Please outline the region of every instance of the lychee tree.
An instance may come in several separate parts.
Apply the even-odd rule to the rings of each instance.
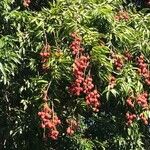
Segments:
[[[41,150],[94,150],[148,150],[150,147],[150,130],[149,126],[150,110],[150,72],[149,68],[150,48],[150,28],[149,1],[97,0],[58,0],[54,1],[50,0],[0,0],[0,7],[0,85],[1,89],[0,94],[0,149],[6,149],[11,150],[15,149],[28,150],[32,149]]]

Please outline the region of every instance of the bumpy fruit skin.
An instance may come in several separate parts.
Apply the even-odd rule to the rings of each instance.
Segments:
[[[134,108],[134,103],[132,102],[132,98],[129,97],[126,101],[127,105],[132,108]]]
[[[145,63],[145,60],[143,55],[139,55],[141,56],[137,57],[137,61],[138,71],[139,75],[143,77],[145,82],[149,87],[150,84],[150,72],[148,68],[148,64]]]
[[[142,120],[145,125],[148,125],[148,120],[142,112],[140,115],[140,119]]]
[[[84,72],[87,67],[88,67],[89,63],[89,57],[87,56],[81,56],[78,58],[76,57],[74,61],[73,68],[73,72],[75,80],[74,83],[73,82],[70,88],[70,92],[78,96],[82,93],[80,92],[83,92],[83,89],[82,84],[84,80]]]
[[[131,53],[127,50],[126,52],[125,50],[124,57],[127,62],[128,61],[132,60],[133,57]]]
[[[127,21],[130,19],[128,12],[124,11],[120,10],[122,11],[119,11],[115,17],[115,20],[118,21],[124,20]]]
[[[61,122],[54,112],[52,111],[54,110],[50,109],[47,103],[45,103],[41,111],[37,113],[39,114],[38,115],[41,119],[41,123],[40,127],[42,128],[46,128],[48,133],[48,137],[49,137],[54,140],[56,140],[58,138],[59,132],[58,132],[56,127],[61,124]]]
[[[92,91],[89,93],[88,94],[86,97],[86,104],[92,107],[93,109],[93,111],[98,112],[99,111],[100,103],[99,101],[100,95],[99,95],[97,90],[93,90],[95,91]]]
[[[112,57],[114,66],[116,70],[120,71],[123,67],[124,63],[122,58],[120,56],[113,54]]]
[[[99,95],[97,90],[94,90],[94,86],[92,77],[89,75],[86,76],[85,73],[86,72],[88,67],[89,67],[90,61],[90,56],[85,54],[84,55],[84,50],[81,46],[81,38],[78,37],[76,33],[72,33],[71,36],[73,38],[74,38],[73,42],[71,43],[70,48],[72,51],[73,56],[75,56],[74,62],[73,65],[73,69],[74,81],[71,85],[69,89],[70,93],[75,94],[73,95],[80,96],[81,94],[85,95],[86,104],[92,108],[94,110],[92,111],[98,112],[99,110],[100,103],[99,101],[100,95]],[[94,93],[94,95],[91,94]]]
[[[138,106],[138,109],[140,106],[140,113],[142,109],[142,111],[149,109],[148,108],[148,93],[146,92],[141,93],[137,94],[134,98],[133,96],[128,98],[126,101],[127,105],[128,106],[129,106],[132,111],[135,111],[136,106]],[[143,112],[139,114],[139,112],[136,112],[136,114],[133,114],[128,112],[127,114],[126,112],[127,124],[126,122],[127,126],[130,126],[135,119],[139,120],[141,119],[144,124],[147,125],[148,123],[148,118],[146,118]]]
[[[78,53],[83,52],[84,49],[81,47],[81,38],[76,34],[78,33],[71,33],[71,36],[73,39],[72,43],[70,45],[70,49],[72,50],[72,54],[75,55],[80,54]]]
[[[137,117],[137,115],[136,114],[126,113],[126,117],[127,121],[126,125],[129,126],[130,126]]]
[[[113,89],[116,84],[116,78],[115,77],[111,75],[111,76],[108,77],[109,87],[111,89]]]
[[[88,77],[84,80],[83,85],[83,90],[84,88],[83,93],[87,94],[94,88],[94,84],[92,83],[93,79],[90,77]]]
[[[137,104],[141,106],[143,109],[147,109],[148,107],[148,95],[145,91],[144,93],[138,94],[136,100]]]

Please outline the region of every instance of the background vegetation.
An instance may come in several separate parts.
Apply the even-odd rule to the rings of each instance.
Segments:
[[[150,46],[150,26],[149,1],[137,1],[109,0],[59,0],[55,1],[49,0],[1,0],[0,3],[0,98],[0,149],[12,150],[16,149],[21,150],[99,150],[150,150],[150,127],[149,123],[150,113],[149,97],[150,89],[150,74],[149,70]],[[87,105],[85,98],[85,94],[76,95],[68,90],[75,80],[76,76],[74,75],[73,66],[76,57],[81,57],[81,55],[85,56],[89,55],[89,67],[83,72],[86,77],[89,73],[92,78],[94,86],[100,95],[98,99],[100,103],[99,111],[95,112],[91,109],[93,104]],[[47,137],[47,129],[40,128],[41,120],[38,112],[43,111],[44,104],[48,104],[49,107],[53,112],[61,120],[61,124],[56,126],[59,133],[57,140]],[[75,39],[70,35],[75,32],[79,42],[79,47],[85,49],[79,56],[71,54],[73,49],[70,45]],[[67,119],[75,121],[73,130],[75,134],[69,134],[67,130],[70,123]],[[43,52],[49,53],[45,60],[41,56]],[[46,90],[46,101],[43,95]]]

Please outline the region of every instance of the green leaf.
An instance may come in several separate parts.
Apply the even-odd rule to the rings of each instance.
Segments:
[[[1,38],[0,40],[0,49],[4,47],[5,44],[3,40]]]
[[[3,76],[6,76],[6,74],[2,63],[0,63],[0,71],[2,72]]]

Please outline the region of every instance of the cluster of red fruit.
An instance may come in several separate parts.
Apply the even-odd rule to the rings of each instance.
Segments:
[[[148,107],[148,95],[145,91],[144,93],[138,94],[136,98],[136,102],[144,109],[147,109]]]
[[[71,36],[74,40],[72,42],[70,46],[71,51],[72,49],[72,54],[75,55],[76,55],[80,52],[83,52],[84,49],[81,47],[81,39],[76,33],[72,33]]]
[[[70,136],[73,135],[75,130],[76,130],[78,125],[75,119],[67,119],[67,122],[69,126],[68,127],[66,132],[68,133],[66,134]]]
[[[56,127],[56,126],[60,124],[61,122],[57,116],[53,111],[54,110],[50,109],[47,103],[45,103],[41,111],[39,112],[38,113],[39,117],[40,115],[41,121],[41,126],[42,128],[46,128],[48,131],[48,132],[47,136],[54,140],[56,140],[58,137],[59,133]]]
[[[146,92],[138,94],[136,97],[129,97],[126,102],[128,103],[126,104],[132,108],[136,105],[134,104],[137,104],[143,108],[143,109],[147,109],[148,107],[148,94]]]
[[[142,55],[141,55],[138,57],[137,58],[138,72],[144,79],[147,85],[150,85],[150,71],[148,70],[148,66],[145,62],[144,56]]]
[[[50,46],[51,45],[48,44],[44,45],[44,46],[41,52],[40,53],[41,60],[42,66],[42,70],[46,70],[44,71],[48,70],[48,66],[47,65],[48,59],[50,55]]]
[[[138,106],[142,106],[141,107],[143,110],[148,109],[148,94],[145,92],[143,93],[138,94],[136,97],[129,97],[126,102],[127,104],[130,108],[134,108],[137,103]],[[140,119],[143,120],[144,124],[148,124],[147,118],[143,115],[140,114],[140,115],[131,114],[127,113],[127,125],[131,125],[131,124],[133,121],[134,120],[139,116]]]
[[[137,119],[141,119],[144,124],[147,125],[148,125],[148,120],[146,116],[145,117],[144,113],[141,113],[139,116],[135,114],[127,113],[126,112],[127,124],[126,122],[127,126],[130,126],[133,122],[133,121]]]
[[[135,114],[127,113],[126,112],[127,124],[126,122],[127,126],[130,126],[137,117]]]
[[[88,93],[86,97],[86,104],[92,107],[93,111],[98,112],[99,110],[100,104],[99,100],[100,96],[97,90],[95,88],[95,90]]]
[[[111,75],[112,76],[109,76],[108,80],[109,84],[109,88],[112,89],[113,89],[116,84],[116,78],[115,77]]]
[[[31,0],[23,0],[23,3],[24,7],[29,7],[29,6],[31,2]]]
[[[128,61],[132,60],[133,57],[131,53],[127,50],[126,52],[125,50],[124,57],[127,62]]]
[[[124,63],[122,58],[120,56],[113,54],[112,53],[113,63],[114,65],[117,70],[120,71],[123,67],[123,63]]]
[[[78,96],[83,93],[87,95],[85,97],[87,105],[92,107],[93,110],[97,112],[99,109],[100,104],[99,99],[100,95],[99,95],[97,90],[93,90],[94,88],[94,86],[92,82],[93,80],[89,74],[86,78],[85,75],[87,67],[88,68],[90,61],[90,57],[86,55],[83,55],[84,50],[81,46],[81,40],[80,38],[80,42],[76,42],[78,38],[78,35],[77,37],[76,33],[71,34],[71,35],[74,39],[75,40],[71,43],[70,47],[72,51],[73,55],[75,55],[75,58],[73,66],[73,74],[75,79],[70,88],[70,92],[73,94]],[[76,47],[75,45],[76,43]]]
[[[115,20],[118,21],[123,20],[128,21],[129,20],[129,16],[128,12],[121,10],[121,12],[120,10],[116,16],[115,15]]]
[[[134,105],[133,100],[130,96],[126,101],[127,105],[132,108],[134,108]]]
[[[82,84],[84,80],[84,72],[87,67],[88,67],[89,63],[89,59],[88,55],[87,57],[82,55],[82,57],[81,55],[78,59],[77,56],[74,61],[73,68],[73,72],[75,79],[75,80],[71,87],[70,86],[70,91],[74,94],[78,96],[82,93],[80,92],[83,92],[83,89]]]
[[[93,80],[90,76],[87,76],[83,82],[83,90],[84,88],[83,93],[87,94],[91,92],[91,91],[94,87],[94,86],[93,82],[92,84]]]
[[[145,113],[141,113],[140,116],[141,121],[142,120],[145,125],[148,125],[148,118],[143,114]]]

